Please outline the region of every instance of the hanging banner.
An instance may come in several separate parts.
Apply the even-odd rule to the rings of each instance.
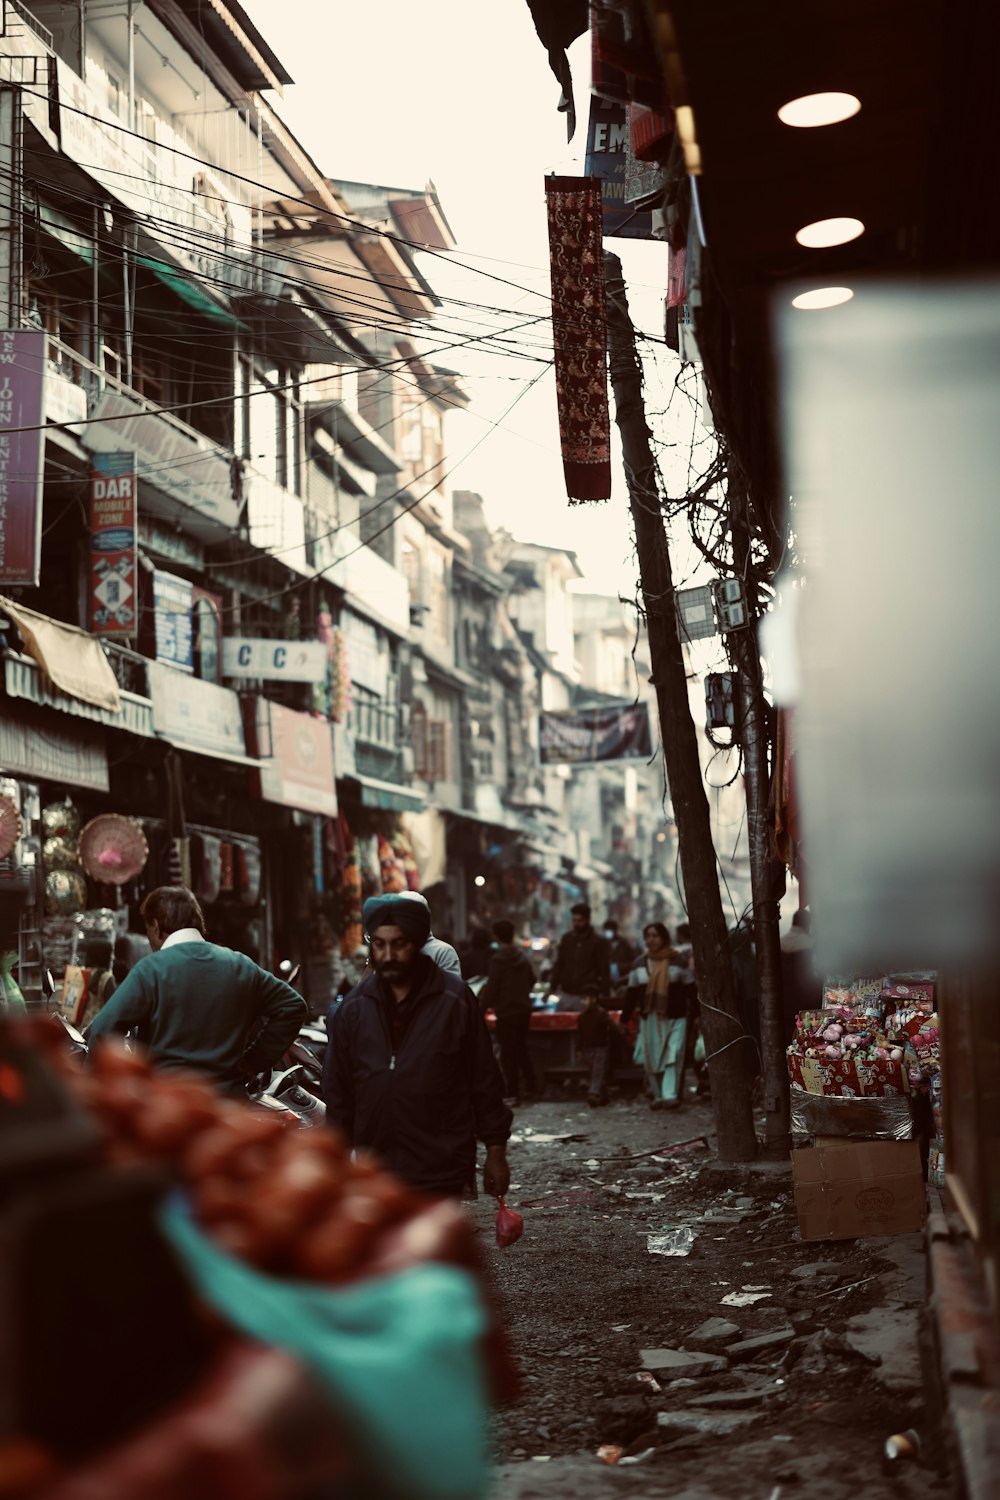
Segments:
[[[2,330],[0,334],[0,585],[37,586],[40,578],[41,518],[43,488],[44,400],[48,334],[36,331]]]
[[[155,653],[156,659],[185,672],[194,673],[194,662],[192,618],[193,604],[193,584],[187,580],[156,569],[152,576]]]
[[[137,483],[135,454],[130,451],[94,454],[91,460],[89,513],[91,562],[90,619],[92,633],[99,636],[132,636],[137,628],[136,572],[137,566]]]
[[[627,200],[629,160],[629,122],[627,106],[595,97],[591,101],[585,168],[587,176],[601,179],[603,235],[649,239],[654,238],[653,215],[649,209],[637,209]]]
[[[552,320],[559,427],[566,490],[571,503],[607,499],[611,497],[610,430],[607,367],[607,336],[601,210],[601,184],[596,178],[552,176],[545,179],[551,274]]]
[[[644,703],[617,703],[599,707],[540,713],[540,757],[542,764],[578,764],[650,758],[652,751],[648,706]]]

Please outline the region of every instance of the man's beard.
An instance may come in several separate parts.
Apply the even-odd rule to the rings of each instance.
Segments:
[[[403,983],[411,976],[413,966],[401,962],[397,960],[389,960],[375,966],[377,974],[382,978],[391,983]]]

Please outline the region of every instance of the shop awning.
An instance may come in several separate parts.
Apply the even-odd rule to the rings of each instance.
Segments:
[[[233,750],[214,749],[188,742],[168,735],[169,743],[177,750],[244,767],[259,770],[267,763],[259,759]]]
[[[361,791],[361,804],[365,807],[399,811],[414,812],[422,811],[426,804],[426,798],[423,793],[396,783],[384,781],[357,773],[352,773],[342,779],[357,783]]]
[[[63,623],[0,596],[0,606],[13,622],[24,640],[27,652],[37,664],[44,679],[55,688],[70,697],[117,715],[121,713],[121,694],[112,668],[99,641],[87,632]]]
[[[117,713],[66,695],[47,685],[35,660],[18,653],[9,653],[4,658],[4,684],[8,697],[21,699],[42,706],[51,707],[71,715],[147,738],[154,736],[151,700],[120,689],[121,711]]]
[[[171,266],[164,261],[140,254],[137,258],[140,265],[152,272],[160,281],[180,299],[207,318],[232,329],[245,329],[246,325],[230,311],[210,296],[184,272]]]

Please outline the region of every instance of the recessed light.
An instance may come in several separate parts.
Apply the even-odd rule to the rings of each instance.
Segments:
[[[848,243],[864,233],[865,227],[861,220],[851,217],[833,217],[808,224],[797,230],[795,237],[798,243],[807,248],[826,248]]]
[[[853,298],[854,293],[851,288],[830,286],[802,293],[793,298],[792,306],[801,310],[819,310],[838,306]]]
[[[778,110],[778,117],[784,124],[797,128],[811,128],[835,124],[847,119],[858,113],[861,107],[860,100],[852,94],[843,92],[820,92],[799,97],[788,102]]]

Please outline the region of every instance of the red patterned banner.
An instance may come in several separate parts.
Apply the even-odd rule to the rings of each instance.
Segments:
[[[602,236],[602,191],[600,179],[551,176],[546,181],[551,273],[553,335],[560,434],[567,492],[571,502],[606,500],[611,496],[610,429],[607,380],[606,318]]]

